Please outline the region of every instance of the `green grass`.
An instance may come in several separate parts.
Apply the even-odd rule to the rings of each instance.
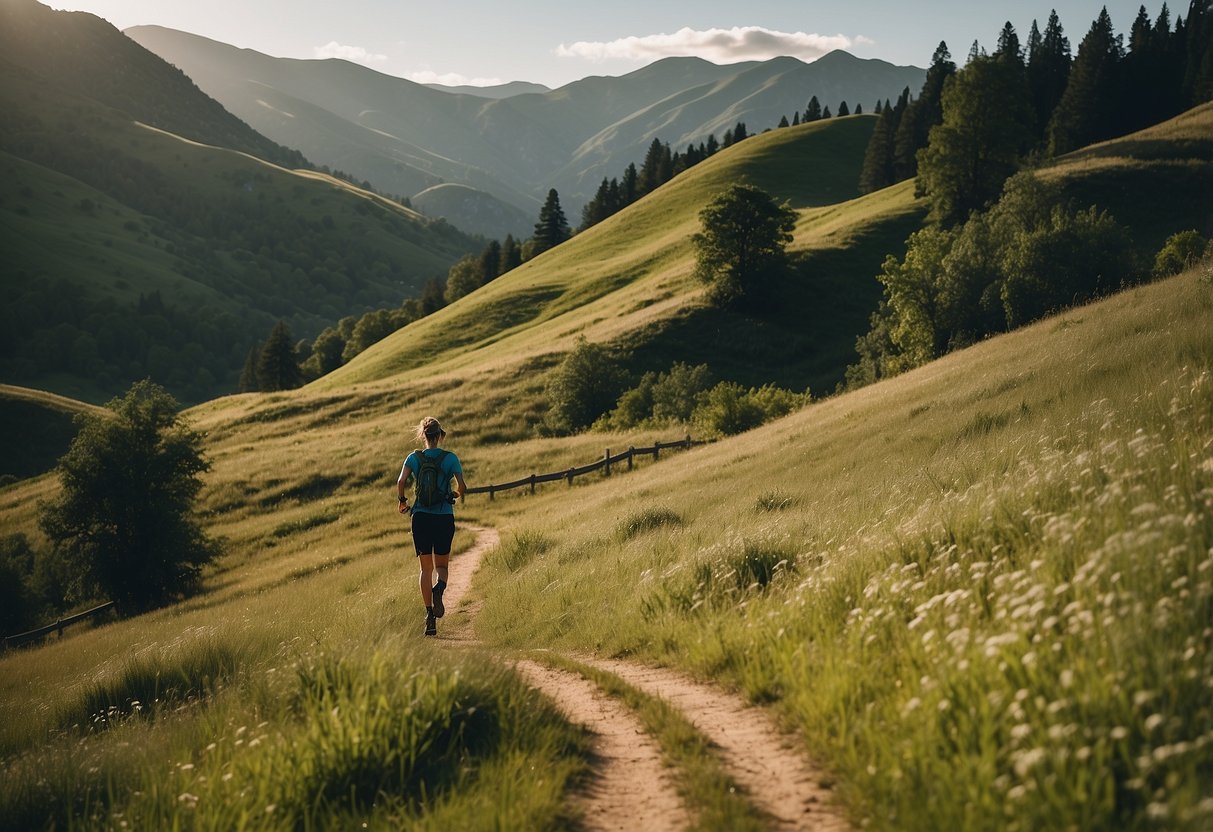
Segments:
[[[903,376],[821,402],[753,432],[602,476],[466,500],[458,519],[500,528],[504,545],[487,557],[473,589],[485,599],[476,630],[488,642],[659,659],[766,700],[833,773],[851,814],[881,829],[1024,828],[1200,828],[1209,824],[1213,602],[1213,460],[1213,279],[1206,266],[982,343]],[[282,826],[455,826],[463,816],[500,828],[560,828],[562,794],[584,769],[582,738],[491,666],[424,643],[406,521],[396,512],[395,480],[421,415],[438,414],[473,486],[587,463],[614,449],[673,438],[658,432],[539,438],[528,427],[542,411],[542,373],[580,331],[615,342],[669,317],[695,299],[684,242],[697,199],[746,165],[769,141],[824,142],[812,129],[770,133],[734,147],[583,236],[581,244],[547,254],[414,329],[409,327],[320,385],[290,393],[224,397],[188,411],[214,463],[200,505],[208,530],[226,542],[201,594],[166,610],[69,634],[0,658],[0,816],[11,829],[46,825],[115,826],[114,810],[145,825]],[[919,210],[906,186],[837,205],[811,204],[810,186],[800,181],[797,250],[817,253]],[[458,319],[521,290],[545,299],[530,319],[509,308],[510,329],[437,352],[429,369],[411,366]],[[4,526],[43,546],[35,508],[57,488],[49,476],[0,489]],[[450,745],[454,698],[492,711],[501,741],[490,748]],[[415,732],[474,761],[468,772],[442,762],[419,775],[402,732]],[[374,766],[351,749],[356,730],[392,765]],[[350,797],[301,806],[299,794],[351,787]],[[425,724],[407,722],[405,694],[424,704]],[[286,765],[284,747],[305,748],[307,767]],[[451,569],[458,571],[471,535],[459,532]],[[442,791],[421,807],[417,776]],[[398,797],[366,803],[381,783]],[[113,714],[100,729],[81,721],[97,713]]]
[[[720,332],[745,331],[755,324],[765,330],[745,345],[788,344],[783,350],[770,349],[759,363],[769,372],[762,382],[832,387],[880,292],[875,277],[886,244],[898,249],[923,215],[910,189],[857,200],[856,182],[873,120],[861,116],[771,132],[745,140],[686,172],[629,208],[431,316],[401,330],[312,386],[319,391],[398,376],[405,378],[536,361],[569,348],[579,333],[594,341],[616,342],[636,369],[711,358],[724,375],[752,378],[754,362],[743,352],[731,357],[719,348]],[[738,178],[761,186],[802,213],[796,248],[804,259],[771,305],[772,313],[758,318],[706,309],[698,299],[703,289],[690,278],[693,257],[689,237],[699,229],[698,211],[716,194]],[[836,301],[829,307],[818,302],[824,293]]]
[[[844,799],[876,828],[1147,828],[1154,818],[1176,828],[1200,828],[1208,822],[1213,761],[1213,655],[1207,647],[1213,616],[1213,357],[1213,274],[1188,273],[992,340],[895,379],[814,406],[777,423],[634,474],[625,492],[609,482],[587,488],[572,507],[546,501],[542,508],[554,545],[509,576],[486,566],[480,631],[508,645],[534,644],[654,658],[739,684],[754,699],[771,701],[840,775]],[[621,541],[613,530],[658,497],[685,525]],[[778,511],[755,510],[755,497],[737,495],[731,470],[779,483]],[[641,615],[613,616],[606,611],[640,606]],[[534,610],[517,616],[523,597]]]

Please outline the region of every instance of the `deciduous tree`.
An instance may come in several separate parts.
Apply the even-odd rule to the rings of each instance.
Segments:
[[[713,303],[724,306],[735,304],[755,295],[762,281],[774,278],[785,263],[785,246],[791,241],[796,214],[789,206],[776,202],[766,191],[748,184],[734,184],[716,196],[699,214],[703,229],[692,238],[697,257],[696,276],[709,285],[708,296]]]
[[[202,437],[183,422],[177,411],[177,402],[162,388],[147,380],[134,384],[126,395],[107,404],[110,414],[82,416],[80,432],[56,468],[62,490],[51,500],[41,505],[40,525],[60,553],[76,566],[80,579],[108,595],[124,612],[140,611],[168,601],[193,588],[203,566],[218,554],[218,545],[207,536],[193,514],[194,502],[203,484],[199,476],[210,468],[202,452]]]

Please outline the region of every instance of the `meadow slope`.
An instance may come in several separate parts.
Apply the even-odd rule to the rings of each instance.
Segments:
[[[395,510],[394,483],[419,415],[441,415],[474,486],[592,461],[607,447],[649,444],[655,433],[539,438],[527,426],[542,415],[541,372],[581,331],[606,342],[632,337],[695,300],[684,240],[698,200],[730,176],[751,175],[801,212],[795,247],[809,254],[918,211],[908,186],[850,200],[839,172],[791,194],[762,153],[817,153],[836,131],[871,127],[853,118],[824,128],[778,131],[741,143],[605,223],[632,236],[588,233],[373,348],[334,375],[298,392],[226,397],[187,411],[214,461],[201,502],[207,526],[226,546],[200,595],[158,612],[84,631],[0,658],[0,829],[56,824],[278,828],[352,824],[438,828],[472,819],[474,828],[568,828],[567,793],[586,773],[585,739],[496,660],[538,648],[670,665],[765,704],[830,773],[853,819],[879,829],[1204,828],[1213,816],[1213,409],[1213,274],[1209,265],[1052,317],[867,388],[822,401],[758,430],[610,476],[465,502],[460,522],[498,528],[503,544],[485,557],[472,589],[483,602],[473,626],[485,648],[469,655],[423,639],[405,522]],[[49,475],[0,488],[4,526],[41,544],[35,505],[57,488]],[[472,540],[458,534],[453,569]],[[658,210],[677,196],[682,210]]]

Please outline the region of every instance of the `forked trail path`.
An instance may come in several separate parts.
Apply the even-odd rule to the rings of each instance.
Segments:
[[[779,730],[765,711],[748,704],[742,698],[671,670],[624,661],[573,656],[577,661],[613,673],[640,691],[662,698],[681,713],[716,746],[727,771],[770,820],[770,829],[842,832],[851,828],[822,782],[823,776],[794,746],[793,739]],[[677,830],[686,828],[692,816],[676,790],[673,772],[663,765],[658,745],[627,707],[578,674],[519,659],[514,666],[528,683],[546,695],[575,723],[585,726],[595,737],[594,781],[577,797],[587,830]],[[445,601],[448,611],[439,628],[439,640],[476,644],[472,623],[481,602],[465,600],[471,580],[483,556],[499,544],[498,531],[490,528],[465,528],[477,536],[473,547],[452,559]]]

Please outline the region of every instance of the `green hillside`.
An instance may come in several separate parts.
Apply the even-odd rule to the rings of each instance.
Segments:
[[[0,52],[6,62],[29,69],[54,86],[79,92],[93,100],[122,111],[143,122],[201,142],[247,152],[276,163],[292,167],[306,166],[306,161],[299,152],[271,142],[225,110],[218,102],[203,95],[186,75],[129,39],[107,22],[91,14],[56,11],[34,0],[0,0]]]
[[[673,666],[765,704],[825,768],[854,825],[886,830],[1202,827],[1213,781],[1212,653],[1213,565],[1213,274],[1206,263],[1176,278],[1143,286],[988,340],[905,374],[813,405],[758,430],[609,476],[468,500],[457,509],[461,523],[494,526],[504,535],[472,585],[480,606],[463,608],[485,659],[422,637],[406,527],[393,502],[395,479],[420,414],[441,416],[473,486],[589,462],[603,451],[668,438],[650,432],[541,438],[529,427],[542,415],[541,372],[578,334],[668,361],[694,340],[643,341],[642,332],[697,310],[687,239],[706,195],[743,176],[789,200],[800,214],[794,247],[811,262],[858,271],[863,240],[892,238],[922,217],[908,184],[857,199],[842,163],[871,119],[850,119],[776,132],[741,142],[574,240],[381,343],[338,372],[299,392],[223,397],[188,411],[213,463],[200,504],[209,532],[225,542],[201,594],[175,606],[0,657],[0,711],[25,715],[0,726],[0,817],[9,828],[106,826],[119,814],[135,827],[162,828],[183,820],[224,829],[256,815],[267,828],[449,826],[474,816],[484,828],[562,828],[564,800],[586,768],[585,753],[565,723],[500,664],[519,656],[575,652]],[[44,552],[36,508],[58,485],[41,476],[0,491],[3,525]],[[1158,203],[1175,228],[1191,223],[1192,205]],[[415,742],[442,743],[449,753],[410,756]],[[823,174],[795,180],[779,160]],[[472,535],[457,535],[455,572]]]
[[[0,383],[0,484],[7,485],[12,481],[44,473],[54,467],[56,461],[66,450],[76,434],[75,417],[82,413],[97,413],[98,409],[78,401],[35,390]]]
[[[1031,828],[1134,828],[1151,812],[1198,818],[1211,770],[1207,684],[1213,672],[1203,634],[1213,623],[1208,569],[1213,395],[1213,292],[1205,271],[1131,291],[984,343],[899,377],[822,403],[754,432],[599,481],[466,501],[459,519],[501,528],[506,543],[486,560],[474,590],[486,600],[474,627],[491,650],[569,649],[667,663],[742,691],[777,710],[806,749],[827,764],[853,819],[879,829],[999,828],[1013,817]],[[494,378],[472,371],[456,379],[224,398],[190,413],[216,463],[202,501],[209,527],[228,547],[202,596],[177,606],[0,659],[0,708],[29,716],[4,722],[0,814],[19,826],[66,820],[82,804],[160,827],[187,810],[217,827],[275,794],[281,825],[361,820],[398,827],[416,812],[449,819],[475,813],[512,827],[544,827],[578,755],[568,742],[515,747],[516,734],[490,732],[502,761],[464,768],[465,778],[411,807],[307,789],[294,762],[324,754],[323,783],[379,772],[396,723],[381,721],[375,701],[407,714],[440,694],[500,725],[536,713],[536,700],[515,692],[508,678],[416,635],[413,569],[400,558],[405,532],[390,495],[410,423],[418,413],[441,413],[474,485],[592,459],[603,436],[482,445],[472,414],[447,418],[460,401],[491,402]],[[0,507],[6,526],[32,535],[33,504],[54,486],[47,478],[7,488]],[[147,720],[124,717],[124,708],[171,674],[190,706],[153,706]],[[112,704],[114,728],[83,735],[71,726]],[[355,735],[379,750],[361,757],[338,739]],[[542,767],[551,792],[541,799],[527,767]],[[177,795],[201,795],[189,810]]]
[[[623,211],[429,317],[407,327],[366,351],[350,364],[314,383],[321,390],[405,374],[460,371],[479,365],[509,364],[521,368],[568,349],[578,335],[614,346],[635,371],[666,367],[674,361],[708,361],[720,376],[750,384],[774,381],[787,386],[831,390],[850,360],[855,337],[866,329],[870,312],[880,295],[875,276],[886,251],[899,251],[903,240],[921,221],[923,210],[908,186],[856,200],[855,181],[874,119],[854,116],[760,134],[717,154]],[[801,257],[793,274],[777,291],[768,312],[756,315],[720,312],[701,303],[702,287],[691,278],[693,259],[689,236],[699,230],[698,212],[717,192],[743,179],[790,203],[800,214],[793,250]],[[738,332],[757,332],[753,337],[735,338]]]
[[[206,145],[153,127],[24,66],[0,59],[0,162],[5,172],[0,189],[0,232],[6,253],[0,276],[3,300],[0,364],[6,379],[99,402],[148,374],[189,402],[232,391],[249,349],[265,337],[275,320],[285,318],[298,338],[310,336],[342,317],[412,297],[476,244],[446,223],[435,223],[395,203],[318,173],[288,170],[240,151]],[[193,89],[203,125],[210,100]],[[88,16],[67,15],[59,21],[68,28]],[[177,71],[150,55],[167,75]],[[121,60],[108,69],[121,74]],[[138,99],[137,86],[125,92]]]
[[[402,329],[315,385],[317,389],[336,389],[352,383],[436,373],[460,376],[479,367],[513,368],[503,375],[499,396],[524,414],[541,405],[535,397],[542,385],[535,372],[551,365],[580,335],[610,346],[634,373],[667,367],[675,361],[709,364],[719,377],[750,385],[769,383],[828,394],[842,378],[845,366],[853,361],[855,337],[865,331],[882,293],[875,278],[886,255],[902,255],[905,237],[922,225],[926,205],[914,197],[912,181],[859,198],[854,185],[874,117],[862,116],[808,124],[754,136],[695,167],[622,212],[428,318]],[[1130,230],[1143,271],[1166,236],[1186,228],[1211,229],[1213,109],[1207,105],[1157,127],[1058,160],[1039,175],[1063,182],[1063,194],[1081,207],[1094,204],[1109,211]],[[700,301],[701,288],[690,277],[694,262],[689,237],[699,229],[698,211],[718,192],[733,181],[750,181],[786,201],[800,214],[791,249],[796,256],[794,277],[776,289],[765,313],[746,315],[709,308]]]
[[[1172,232],[1193,227],[1207,236],[1213,233],[1213,137],[1213,103],[1206,103],[1163,123],[1120,138],[1102,142],[1059,158],[1041,172],[1043,177],[1062,183],[1063,192],[1080,205],[1097,204],[1131,229],[1141,250],[1155,252]]]

